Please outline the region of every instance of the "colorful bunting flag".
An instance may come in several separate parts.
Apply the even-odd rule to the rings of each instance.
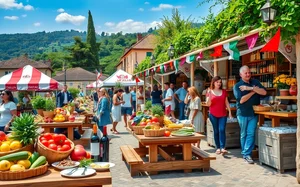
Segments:
[[[180,66],[184,65],[184,64],[186,61],[186,57],[182,57],[184,58],[180,59]]]
[[[203,52],[201,51],[198,55],[196,59],[198,61],[203,58]]]
[[[163,75],[164,71],[164,68],[162,64],[160,67],[160,71]]]
[[[188,57],[187,55],[186,62],[190,64],[194,62],[195,58],[195,55],[189,55]]]
[[[136,83],[140,82],[139,78],[137,77],[135,77],[135,79]]]
[[[261,52],[278,52],[278,50],[280,42],[280,28],[279,26],[278,30],[271,40],[259,51]]]
[[[251,50],[255,45],[257,41],[259,34],[260,33],[257,33],[246,37],[245,39],[248,46],[248,49]]]
[[[214,53],[210,54],[211,57],[221,57],[222,56],[222,52],[223,46],[221,45],[214,48]]]
[[[175,72],[176,74],[179,68],[179,60],[174,60],[173,63],[175,68]]]
[[[174,67],[173,65],[173,62],[170,62],[169,64],[172,71]]]
[[[223,45],[224,49],[230,54],[229,59],[229,60],[233,60],[231,59],[238,61],[240,60],[240,53],[237,47],[238,40],[232,42],[230,42]]]
[[[167,66],[168,65],[164,64],[164,71],[167,72]]]

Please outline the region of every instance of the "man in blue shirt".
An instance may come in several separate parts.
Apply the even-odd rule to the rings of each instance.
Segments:
[[[184,112],[185,106],[184,100],[186,96],[187,92],[188,84],[185,80],[184,82],[183,80],[182,87],[177,90],[174,95],[174,98],[178,101],[179,105],[179,120],[184,120],[185,118]]]
[[[131,93],[132,101],[132,106],[134,110],[135,113],[136,111],[136,87],[133,87],[131,92],[129,93]]]
[[[237,118],[240,126],[241,132],[240,130],[241,135],[240,138],[243,157],[246,163],[252,164],[254,163],[251,157],[251,154],[254,147],[255,141],[255,134],[258,120],[258,116],[254,113],[253,106],[260,104],[260,95],[266,95],[266,91],[259,81],[255,79],[251,79],[251,75],[250,70],[248,66],[242,66],[240,69],[240,74],[241,80],[235,85],[233,89],[235,97],[237,101]]]

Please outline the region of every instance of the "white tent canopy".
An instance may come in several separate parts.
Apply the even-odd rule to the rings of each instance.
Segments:
[[[101,83],[100,82],[100,87],[111,86],[115,86],[117,82],[118,83],[121,83],[122,86],[135,86],[136,84],[136,82],[133,78],[132,80],[132,75],[120,69],[113,74]],[[144,81],[140,79],[139,80],[138,85],[143,85],[144,83]]]
[[[86,87],[87,89],[98,88],[101,86],[102,81],[101,80],[97,80],[99,81],[96,81],[92,83],[87,85]],[[97,83],[96,84],[96,82],[97,82]]]

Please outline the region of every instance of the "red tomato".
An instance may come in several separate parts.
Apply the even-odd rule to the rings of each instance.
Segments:
[[[158,118],[156,117],[152,117],[151,120],[153,122],[159,122]]]
[[[52,139],[48,141],[49,145],[51,144],[55,144],[54,140]]]
[[[49,142],[46,140],[42,140],[41,142],[44,146],[48,147],[49,146]]]
[[[51,133],[46,133],[42,136],[44,137],[48,140],[52,139],[52,137]]]
[[[71,149],[72,148],[68,145],[63,145],[61,148],[62,151],[67,151]]]
[[[6,134],[2,131],[0,131],[0,141],[5,141],[6,139]]]
[[[66,139],[66,136],[62,134],[54,134],[53,137],[55,143],[58,144],[62,145]]]
[[[61,145],[57,145],[57,148],[61,148],[62,146]]]
[[[81,148],[76,148],[71,152],[70,156],[73,161],[78,161],[86,157],[87,154],[85,150]]]
[[[65,140],[64,143],[64,145],[69,145],[71,148],[71,142],[69,140]]]
[[[56,151],[63,151],[61,147],[56,149],[58,150]]]
[[[80,148],[84,149],[84,146],[83,146],[79,144],[78,144],[74,147],[76,148]]]
[[[57,150],[57,145],[55,144],[51,144],[47,147],[53,150]]]
[[[164,134],[164,136],[169,137],[171,133],[169,132],[171,131],[165,131]]]
[[[90,152],[86,152],[86,159],[90,159],[91,157],[91,156]]]
[[[47,140],[43,135],[41,138],[40,136],[40,141],[46,140],[47,142]]]

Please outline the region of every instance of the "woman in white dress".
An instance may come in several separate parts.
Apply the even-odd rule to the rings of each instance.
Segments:
[[[190,111],[189,115],[189,119],[193,125],[195,129],[196,132],[199,133],[203,134],[204,132],[204,125],[203,116],[201,110],[201,99],[200,95],[195,87],[190,87],[189,89],[188,87],[188,92],[185,99],[185,103],[187,104],[188,103],[188,99],[190,96],[190,101],[189,105]],[[200,147],[200,140],[197,144],[197,147]]]
[[[123,104],[126,102],[122,101],[122,95],[124,91],[122,89],[118,89],[115,93],[113,97],[112,113],[113,125],[113,126],[111,130],[114,134],[119,134],[119,133],[116,129],[117,124],[122,120],[121,117],[121,104]]]

